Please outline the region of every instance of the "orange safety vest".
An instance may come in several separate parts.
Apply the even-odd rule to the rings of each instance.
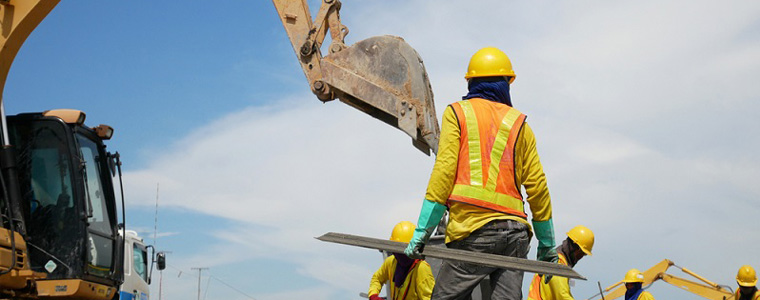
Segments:
[[[517,110],[507,105],[483,99],[474,98],[457,102],[450,105],[454,111],[460,127],[460,142],[459,157],[454,186],[448,201],[460,202],[520,217],[527,218],[524,209],[523,198],[515,178],[515,168],[514,155],[516,142],[526,116]]]

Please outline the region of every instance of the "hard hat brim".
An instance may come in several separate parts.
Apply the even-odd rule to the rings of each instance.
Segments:
[[[741,281],[737,279],[738,286],[739,285],[743,287],[752,287],[756,286],[758,280],[756,279],[753,281]]]
[[[621,282],[626,283],[643,283],[643,280],[624,280]]]
[[[468,80],[472,78],[487,77],[509,77],[509,83],[512,84],[516,78],[516,74],[493,73],[495,74],[484,74],[472,75],[468,74],[464,77],[467,81]]]

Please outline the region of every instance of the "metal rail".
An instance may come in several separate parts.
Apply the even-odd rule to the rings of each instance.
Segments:
[[[422,252],[424,256],[442,259],[454,260],[493,267],[516,270],[533,273],[550,275],[585,280],[587,279],[568,266],[560,264],[491,254],[454,249],[433,247],[425,247]],[[338,233],[330,232],[316,238],[322,241],[387,251],[393,253],[402,253],[408,244],[381,239]]]

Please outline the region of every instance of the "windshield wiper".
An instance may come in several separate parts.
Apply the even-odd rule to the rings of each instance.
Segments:
[[[27,245],[34,247],[34,248],[50,257],[51,259],[55,260],[64,266],[71,271],[73,271],[73,269],[68,265],[54,255],[49,253],[38,246],[30,242],[27,242]]]

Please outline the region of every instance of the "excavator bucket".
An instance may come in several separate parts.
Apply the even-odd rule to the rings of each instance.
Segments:
[[[348,28],[341,24],[339,13],[341,1],[329,0],[322,1],[313,23],[306,0],[272,0],[313,93],[323,102],[338,99],[392,126],[400,129],[412,137],[413,145],[429,156],[431,150],[437,154],[439,131],[433,98],[433,93],[422,60],[415,50],[400,37],[392,36],[380,36],[363,40],[349,47],[345,46],[344,39],[348,32]],[[332,41],[328,48],[330,54],[323,57],[321,49],[328,31]]]
[[[431,150],[437,154],[439,130],[431,86],[422,60],[416,51],[400,37],[392,36],[378,36],[363,40],[351,46],[324,57],[321,65],[323,78],[338,99],[380,120],[403,131],[412,137],[413,145],[429,156]]]

